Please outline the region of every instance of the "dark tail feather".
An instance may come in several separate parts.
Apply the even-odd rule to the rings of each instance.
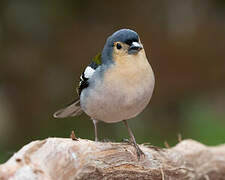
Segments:
[[[72,117],[78,115],[80,115],[82,112],[82,110],[80,106],[80,100],[76,100],[70,104],[66,107],[62,109],[59,110],[53,114],[54,119],[55,118],[59,118]]]

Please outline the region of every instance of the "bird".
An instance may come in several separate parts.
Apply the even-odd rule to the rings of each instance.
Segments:
[[[97,54],[92,60],[90,64],[86,67],[80,77],[80,81],[77,90],[78,98],[64,108],[57,111],[53,114],[54,118],[60,118],[73,117],[85,112],[93,121],[95,133],[95,141],[98,141],[97,123],[100,121],[107,123],[111,123],[124,122],[129,134],[130,138],[129,142],[135,147],[138,158],[144,154],[136,142],[135,138],[128,124],[128,120],[135,117],[143,111],[148,104],[152,96],[155,83],[154,73],[148,60],[139,36],[138,33],[130,29],[119,29],[107,38],[107,39],[101,53]]]

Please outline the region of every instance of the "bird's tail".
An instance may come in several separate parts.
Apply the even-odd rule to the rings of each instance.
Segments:
[[[53,114],[54,119],[55,118],[59,118],[72,117],[78,115],[79,115],[83,112],[80,105],[80,101],[79,99],[74,101],[64,108],[57,111]]]

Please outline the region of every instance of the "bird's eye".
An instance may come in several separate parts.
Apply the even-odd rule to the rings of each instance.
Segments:
[[[116,45],[117,49],[121,49],[122,47],[120,43],[117,43]]]

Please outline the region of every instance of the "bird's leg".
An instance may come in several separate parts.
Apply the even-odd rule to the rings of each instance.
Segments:
[[[140,158],[141,157],[139,156],[144,155],[143,151],[141,150],[136,142],[135,138],[130,128],[129,127],[129,126],[126,120],[123,121],[128,130],[130,136],[131,144],[135,147],[138,158],[139,160]]]
[[[92,119],[94,125],[95,133],[95,140],[97,143],[98,139],[97,126],[98,120]]]

